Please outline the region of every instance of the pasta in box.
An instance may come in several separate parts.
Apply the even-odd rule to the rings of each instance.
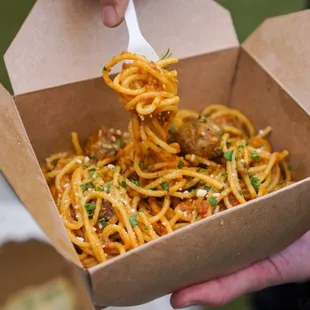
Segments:
[[[158,63],[149,62],[144,56],[123,52],[127,43],[126,30],[123,25],[115,29],[101,27],[97,4],[80,0],[73,2],[63,0],[53,3],[43,0],[36,4],[5,56],[5,60],[14,90],[14,99],[3,88],[0,94],[1,146],[0,163],[4,173],[23,202],[49,237],[56,249],[72,263],[84,269],[94,303],[99,306],[129,306],[147,302],[186,286],[233,272],[286,247],[309,229],[310,218],[308,206],[310,200],[308,155],[309,141],[309,92],[310,78],[306,73],[310,65],[306,51],[310,44],[307,36],[310,12],[306,11],[267,20],[240,47],[229,13],[212,0],[179,1],[178,14],[172,13],[172,1],[136,1],[139,18],[144,34],[162,57]],[[134,61],[120,67],[122,60]],[[37,36],[31,37],[34,28]]]

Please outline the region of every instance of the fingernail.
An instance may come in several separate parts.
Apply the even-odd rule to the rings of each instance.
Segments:
[[[113,6],[103,6],[102,9],[102,16],[103,22],[106,26],[111,27],[113,27],[117,22],[117,15],[115,10]]]

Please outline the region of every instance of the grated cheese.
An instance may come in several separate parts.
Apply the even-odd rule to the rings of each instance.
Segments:
[[[206,190],[202,189],[198,189],[196,195],[198,197],[202,197],[206,196],[207,192]]]

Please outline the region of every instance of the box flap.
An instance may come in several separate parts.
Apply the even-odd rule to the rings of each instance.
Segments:
[[[268,19],[244,42],[243,47],[294,99],[310,114],[310,56],[309,52],[310,48],[310,10],[300,12]]]
[[[56,1],[42,0],[37,2],[5,55],[5,61],[15,95],[101,76],[101,70],[104,63],[114,55],[127,48],[128,42],[127,30],[124,24],[114,29],[108,29],[102,25],[100,14],[99,1],[73,0],[75,1],[61,0]],[[212,0],[181,0],[177,1],[157,0],[135,0],[139,21],[143,34],[159,55],[163,54],[171,46],[173,55],[179,58],[185,58],[214,51],[239,46],[232,20],[228,11]],[[171,14],[174,10],[178,13]]]
[[[58,251],[64,256],[76,264],[80,265],[77,255],[70,241],[67,233],[63,225],[44,177],[17,110],[13,99],[0,83],[0,142],[1,146],[0,159],[0,166],[2,171],[13,188],[23,203],[40,225]],[[31,183],[26,181],[31,179]]]

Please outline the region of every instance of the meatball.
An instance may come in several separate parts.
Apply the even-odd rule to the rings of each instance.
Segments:
[[[124,147],[128,139],[128,133],[123,133],[119,130],[112,129],[108,129],[103,126],[101,129],[95,132],[88,137],[87,142],[85,148],[85,155],[93,159],[98,160],[108,157],[113,157],[117,155],[118,151]]]
[[[100,219],[104,219],[108,221],[114,216],[113,206],[112,205],[109,201],[103,200],[102,208],[101,209],[99,213],[99,217]]]
[[[201,157],[208,159],[212,159],[217,157],[221,155],[222,153],[220,146],[221,133],[221,129],[215,124],[212,121],[204,119],[203,120],[190,118],[190,119],[185,119],[176,136],[176,139],[180,146],[182,152],[188,154],[194,154]]]

